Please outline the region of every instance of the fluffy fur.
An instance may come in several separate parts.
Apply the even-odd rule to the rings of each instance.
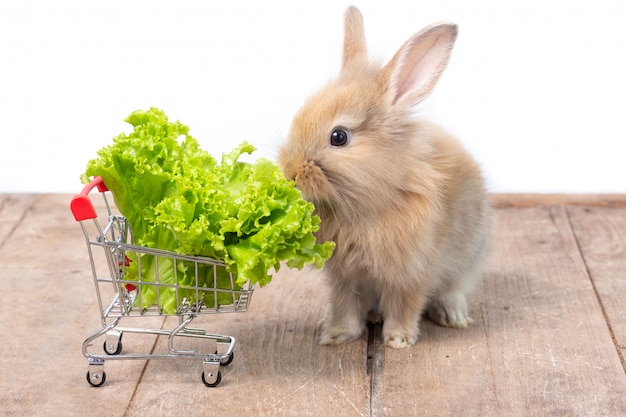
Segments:
[[[401,348],[413,345],[418,338],[420,314],[426,309],[432,320],[444,326],[463,328],[470,324],[465,297],[480,276],[480,267],[488,248],[490,215],[487,197],[479,167],[458,142],[442,129],[413,116],[412,107],[428,95],[445,67],[456,36],[456,25],[446,24],[429,27],[410,38],[389,63],[381,68],[367,59],[361,12],[352,6],[346,11],[343,62],[340,76],[308,100],[294,118],[288,137],[279,154],[279,161],[286,176],[293,179],[306,198],[313,202],[322,221],[318,235],[319,240],[334,240],[337,246],[325,269],[330,286],[330,298],[321,327],[321,344],[344,343],[359,337],[365,328],[368,312],[375,311],[383,317],[383,339],[389,347]],[[328,138],[336,127],[344,128],[351,136],[345,146],[333,146]]]

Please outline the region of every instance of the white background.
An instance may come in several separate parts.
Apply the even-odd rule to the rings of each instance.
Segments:
[[[86,162],[116,135],[128,129],[123,119],[133,110],[156,106],[188,126],[205,149],[218,156],[246,139],[259,149],[253,156],[273,159],[295,112],[305,98],[337,73],[339,67],[343,12],[349,1],[165,1],[3,0],[0,6],[0,192],[77,192]],[[381,1],[353,0],[363,13],[371,54],[387,60],[408,37],[422,27],[435,21],[450,20],[460,24],[460,33],[450,65],[430,99],[422,105],[422,111],[455,133],[482,164],[491,192],[626,192],[626,3],[620,0],[552,1],[429,0]]]

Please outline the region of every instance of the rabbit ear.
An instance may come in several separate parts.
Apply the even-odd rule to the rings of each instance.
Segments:
[[[447,64],[456,38],[458,29],[456,25],[444,23],[428,27],[414,35],[405,43],[386,66],[381,70],[381,77],[392,97],[392,104],[400,102],[410,105],[417,104],[427,97],[432,90]]]
[[[363,18],[361,13],[355,6],[350,6],[346,11],[344,17],[344,41],[343,50],[342,69],[346,69],[353,63],[366,57],[366,43],[363,22]]]

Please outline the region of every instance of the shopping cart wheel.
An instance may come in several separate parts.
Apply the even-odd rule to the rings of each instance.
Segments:
[[[105,383],[106,379],[106,373],[103,371],[99,373],[93,375],[93,379],[90,371],[88,371],[86,375],[87,382],[92,386],[95,387],[99,387],[101,386]]]
[[[117,355],[121,353],[122,349],[122,345],[121,341],[117,343],[117,344],[116,348],[115,345],[110,345],[105,341],[103,345],[104,352],[108,355]]]
[[[107,331],[103,347],[104,350],[107,355],[117,355],[121,353],[122,349],[122,337],[123,333],[120,330],[114,329]]]
[[[221,381],[222,377],[221,375],[221,371],[218,371],[217,374],[211,375],[214,377],[209,380],[214,379],[214,382],[208,382],[206,378],[205,377],[205,372],[202,372],[202,374],[201,378],[203,383],[208,387],[215,387],[219,385]]]
[[[225,366],[231,364],[234,358],[234,352],[231,352],[228,356],[227,358],[223,359],[220,361],[220,365]]]

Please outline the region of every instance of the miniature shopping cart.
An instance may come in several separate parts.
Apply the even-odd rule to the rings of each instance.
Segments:
[[[104,368],[105,361],[114,359],[119,360],[177,358],[199,358],[203,362],[202,382],[209,387],[216,387],[221,381],[220,366],[227,366],[233,359],[234,337],[207,333],[204,329],[192,328],[188,326],[197,315],[247,311],[255,287],[249,283],[240,288],[236,283],[232,274],[226,270],[224,262],[204,257],[183,255],[167,251],[132,245],[132,232],[125,217],[113,213],[108,197],[108,189],[100,177],[96,178],[71,200],[72,213],[81,226],[86,240],[101,318],[102,328],[84,340],[82,350],[88,361],[87,381],[90,385],[98,387],[104,384],[106,379]],[[167,341],[167,353],[122,353],[122,336],[127,333],[165,336]],[[168,304],[175,300],[175,306],[169,305],[170,312],[174,309],[179,323],[171,330],[120,326],[122,321],[140,321],[152,316],[166,316],[163,305],[167,298]],[[106,225],[100,224],[89,194],[96,187],[102,196],[107,215]],[[180,343],[188,338],[201,339],[202,349],[181,348]],[[103,354],[90,353],[88,349],[98,338],[103,338]],[[142,275],[141,263],[152,262],[154,274],[149,278]],[[196,281],[185,282],[177,275],[180,270],[191,271]],[[159,276],[160,266],[168,263],[174,276]],[[223,281],[217,277],[229,277],[230,285],[224,288]],[[144,299],[152,296],[150,304]],[[129,273],[134,266],[134,274]]]

